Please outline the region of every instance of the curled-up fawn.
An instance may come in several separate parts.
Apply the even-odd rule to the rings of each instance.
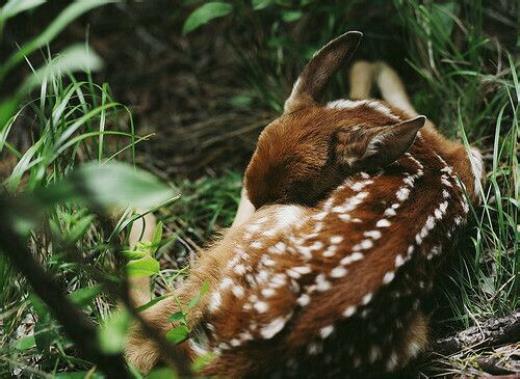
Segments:
[[[142,313],[153,326],[166,332],[176,325],[167,319],[197,294],[203,282],[209,281],[210,291],[189,314],[190,326],[208,337],[202,345],[191,338],[181,345],[192,358],[209,351],[216,356],[201,374],[227,377],[363,377],[397,371],[404,366],[426,346],[428,331],[424,302],[431,290],[453,234],[465,220],[469,207],[464,191],[475,201],[482,173],[482,162],[478,150],[472,149],[469,157],[462,145],[445,139],[424,116],[419,116],[410,104],[402,83],[394,71],[382,63],[357,62],[351,69],[351,100],[338,100],[321,105],[317,99],[330,78],[348,59],[360,41],[361,32],[349,32],[333,40],[320,50],[305,67],[286,102],[283,115],[264,128],[245,176],[247,193],[256,211],[241,224],[237,223],[214,245],[202,253],[185,282],[172,298],[167,298]],[[132,332],[126,352],[129,362],[146,372],[161,358],[157,347],[136,327]],[[367,100],[373,82],[377,83],[385,101]]]

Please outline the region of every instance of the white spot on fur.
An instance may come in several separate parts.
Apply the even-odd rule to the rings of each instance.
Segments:
[[[385,284],[388,284],[393,280],[395,276],[394,272],[388,272],[384,275],[383,279],[383,283]]]
[[[315,355],[319,354],[322,350],[322,348],[321,344],[316,343],[312,343],[308,345],[307,351],[309,355]]]
[[[272,288],[263,288],[261,291],[262,295],[266,298],[268,298],[272,297],[276,293],[274,289]]]
[[[325,339],[326,338],[334,331],[334,327],[333,325],[329,325],[320,329],[320,334],[321,338]]]
[[[344,236],[336,235],[330,237],[330,243],[333,244],[338,244],[342,242],[344,238],[342,237]]]
[[[296,300],[299,305],[303,307],[309,304],[310,300],[310,296],[307,294],[303,294]]]
[[[371,347],[370,352],[370,356],[369,358],[371,363],[373,363],[377,360],[381,353],[381,351],[379,347],[374,345],[374,346]]]
[[[357,308],[355,307],[357,306],[350,306],[346,308],[342,314],[345,317],[350,317],[355,314]]]
[[[334,256],[337,250],[337,246],[331,245],[333,246],[329,246],[323,253],[323,256],[326,257],[330,257]]]
[[[426,224],[427,225],[425,225],[428,230],[432,230],[434,228],[435,224],[435,218],[431,216],[430,215],[427,219]]]
[[[389,217],[395,216],[396,215],[396,211],[392,208],[387,208],[384,213],[384,216]]]
[[[401,255],[397,255],[395,259],[395,266],[398,267],[402,266],[405,262],[405,261]]]
[[[215,292],[211,295],[209,307],[210,311],[216,311],[221,305],[221,301],[222,301],[220,292]]]
[[[383,228],[388,227],[392,224],[386,219],[381,219],[376,223],[376,227]]]
[[[367,305],[372,299],[373,295],[372,293],[369,293],[365,295],[362,299],[362,303],[363,305]]]
[[[343,258],[340,262],[341,265],[348,265],[353,262],[361,260],[364,257],[362,253],[358,252],[356,252],[354,253],[349,255]]]
[[[220,289],[224,289],[228,288],[233,285],[233,280],[231,278],[227,277],[225,277],[222,281],[220,285]]]
[[[315,283],[316,281],[316,289],[321,292],[323,292],[329,290],[331,287],[331,283],[327,280],[323,274],[318,274],[320,275],[316,276]]]
[[[339,278],[343,277],[347,274],[347,270],[343,267],[340,266],[333,268],[330,273],[330,276],[333,278]]]
[[[269,309],[269,305],[265,302],[261,301],[259,301],[254,304],[254,309],[259,313],[264,313]]]
[[[233,271],[237,274],[240,275],[244,275],[246,272],[246,268],[243,264],[239,264],[235,266]]]
[[[402,202],[409,198],[410,191],[407,187],[399,189],[396,193],[396,196],[398,200]]]
[[[364,232],[364,236],[371,238],[375,240],[381,238],[382,234],[379,230],[370,230],[372,231],[368,231]]]
[[[270,339],[283,329],[288,319],[291,317],[292,313],[285,317],[279,317],[275,319],[265,326],[260,330],[260,335],[265,339]]]
[[[242,298],[244,295],[244,291],[243,287],[239,286],[234,286],[231,291],[237,298]]]
[[[271,279],[270,286],[274,288],[279,288],[285,285],[287,281],[287,280],[286,276],[283,274],[278,273],[278,274],[273,275]]]
[[[397,367],[399,362],[398,361],[398,357],[396,352],[394,350],[389,357],[386,364],[386,369],[391,372],[395,370]]]

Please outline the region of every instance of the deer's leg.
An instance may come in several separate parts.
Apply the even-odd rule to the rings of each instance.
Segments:
[[[370,97],[371,90],[374,79],[374,64],[366,61],[358,61],[352,65],[349,75],[350,87],[350,93],[349,98],[355,100],[366,99]]]
[[[413,116],[418,114],[412,105],[408,96],[404,85],[401,79],[395,70],[383,62],[378,62],[374,64],[375,74],[375,80],[380,91],[383,99],[389,103],[389,104],[406,112]]]

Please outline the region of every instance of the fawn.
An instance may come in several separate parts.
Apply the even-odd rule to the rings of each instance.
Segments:
[[[180,345],[192,358],[209,351],[216,355],[201,374],[235,378],[276,376],[334,377],[379,375],[399,370],[426,347],[428,339],[428,320],[424,304],[444,259],[444,252],[458,226],[464,222],[469,208],[464,191],[473,202],[478,196],[483,163],[478,150],[472,149],[469,156],[461,144],[447,140],[437,132],[432,124],[414,110],[396,73],[383,63],[357,62],[350,71],[351,100],[338,100],[322,105],[317,101],[329,79],[351,56],[361,37],[360,32],[349,32],[330,42],[317,53],[305,67],[286,102],[283,115],[264,128],[245,175],[245,191],[236,222],[218,242],[201,254],[187,279],[173,297],[165,299],[143,312],[143,317],[165,333],[175,325],[167,318],[197,294],[204,280],[210,283],[210,292],[195,307],[189,317],[190,326],[204,334],[208,339],[201,345],[193,337]],[[129,362],[146,373],[161,357],[158,349],[136,325],[131,333],[126,351]],[[386,102],[368,99],[373,81],[377,84]],[[142,291],[137,290],[140,304],[145,301]]]

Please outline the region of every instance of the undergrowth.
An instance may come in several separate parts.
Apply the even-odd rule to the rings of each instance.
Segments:
[[[435,122],[444,133],[481,149],[484,155],[486,176],[481,205],[471,210],[471,219],[457,246],[455,260],[446,274],[436,324],[441,334],[478,324],[484,320],[509,314],[520,307],[519,199],[520,183],[518,160],[520,86],[519,82],[518,27],[520,20],[520,6],[505,2],[463,1],[425,2],[417,0],[371,1],[367,8],[364,1],[342,2],[303,0],[298,2],[272,1],[235,2],[219,11],[218,18],[190,22],[183,30],[190,37],[208,34],[209,23],[222,25],[233,52],[233,65],[226,68],[242,79],[238,93],[231,103],[237,113],[248,107],[272,114],[278,113],[303,62],[323,43],[347,30],[360,29],[366,34],[358,57],[390,62],[405,78],[417,109]],[[138,136],[134,128],[131,110],[114,100],[108,84],[97,84],[92,69],[100,68],[96,57],[84,55],[50,54],[57,28],[51,37],[48,31],[12,54],[11,66],[28,64],[34,74],[0,102],[0,151],[2,159],[2,181],[6,194],[31,193],[64,181],[82,162],[95,161],[102,164],[116,160],[135,162],[137,145],[146,144],[151,135]],[[99,272],[105,278],[112,278],[122,264],[109,245],[124,228],[106,223],[87,202],[53,202],[36,224],[22,219],[18,228],[26,234],[32,252],[76,303],[99,325],[108,319],[116,300],[100,287]],[[0,377],[80,377],[99,374],[91,363],[79,358],[77,349],[19,273],[0,254]],[[239,197],[242,167],[221,174],[207,174],[195,180],[179,177],[166,177],[168,189],[182,195],[166,205],[156,201],[156,213],[165,227],[156,257],[162,263],[161,270],[146,266],[157,280],[156,293],[160,294],[174,287],[177,279],[188,273],[190,260],[214,233],[230,225]],[[338,77],[326,95],[331,99],[346,94],[345,75]],[[32,67],[31,55],[36,51],[45,51],[42,70]],[[244,129],[257,129],[258,118],[241,118]],[[186,13],[190,14],[201,2],[183,2]],[[127,326],[114,325],[115,335],[121,337]],[[12,27],[4,11],[0,28]],[[464,374],[463,357],[452,358]],[[2,64],[0,79],[12,68]],[[61,19],[60,32],[73,19]],[[81,263],[67,255],[72,253],[81,258]],[[121,349],[121,344],[104,348]],[[70,64],[79,61],[93,65]],[[515,34],[517,39],[503,38]]]

